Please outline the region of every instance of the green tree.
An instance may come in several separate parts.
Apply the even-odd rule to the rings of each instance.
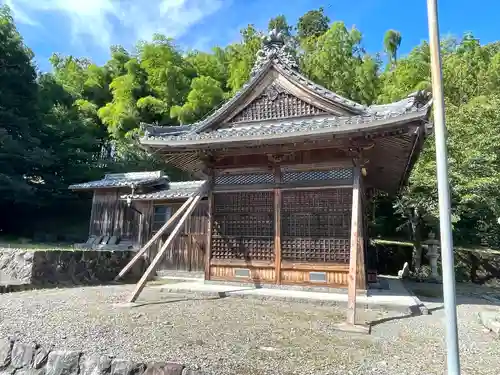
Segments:
[[[291,37],[292,33],[293,27],[289,25],[285,16],[284,15],[280,15],[278,16],[270,19],[269,23],[268,24],[268,31],[274,30],[275,28],[278,32],[282,32],[286,37]]]
[[[211,77],[202,76],[194,78],[191,84],[191,90],[184,105],[171,107],[171,117],[177,117],[182,125],[183,124],[191,123],[201,118],[214,108],[220,104],[224,97],[224,93],[220,86],[220,83]]]
[[[249,79],[251,70],[255,62],[257,53],[261,46],[261,41],[262,33],[258,32],[253,25],[248,25],[246,29],[241,30],[242,42],[232,44],[227,47],[228,65],[228,85],[233,93],[239,90]]]
[[[370,104],[377,97],[379,90],[379,79],[378,75],[379,61],[366,54],[361,46],[362,34],[356,29],[347,30],[343,22],[334,22],[330,28],[322,35],[314,39],[312,48],[304,53],[301,61],[302,69],[309,78],[341,95],[360,102]]]
[[[320,7],[319,9],[315,10],[311,10],[307,12],[299,18],[297,25],[297,35],[300,40],[306,40],[312,37],[318,37],[324,34],[329,28],[330,19],[324,13],[324,8]]]
[[[393,30],[388,30],[384,36],[384,51],[388,54],[389,58],[389,63],[392,69],[396,65],[397,61],[397,53],[401,43],[402,39],[400,32]]]
[[[35,67],[32,61],[33,53],[24,43],[16,28],[9,8],[3,5],[0,9],[0,87],[1,91],[0,100],[0,204],[9,205],[17,202],[28,203],[32,200],[38,186],[43,183],[40,173],[44,166],[52,162],[47,152],[43,150],[40,138],[43,134],[43,129],[38,113],[38,101],[36,75]]]

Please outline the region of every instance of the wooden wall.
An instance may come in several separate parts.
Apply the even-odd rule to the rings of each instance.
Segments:
[[[154,234],[152,230],[154,205],[166,205],[171,207],[173,213],[182,206],[183,201],[134,201],[131,208],[127,206],[125,201],[118,199],[124,192],[117,189],[107,189],[105,190],[96,190],[94,194],[90,222],[89,235],[99,235],[120,236],[123,240],[132,242],[138,248],[146,243]],[[207,211],[207,201],[201,201],[191,216],[184,225],[183,229],[167,252],[158,269],[166,270],[204,271],[204,257],[206,245]],[[151,246],[147,256],[153,258],[168,237],[170,230]]]
[[[333,172],[334,177],[343,173],[346,182],[344,186],[334,180],[322,182],[323,186],[318,186],[318,181],[312,181],[314,189],[303,185],[299,188],[287,186],[287,181],[281,172],[280,180],[273,184],[274,180],[266,173],[252,177],[246,177],[241,174],[215,179],[216,183],[234,184],[253,180],[259,187],[256,191],[252,191],[252,185],[240,185],[238,193],[231,186],[225,191],[221,185],[213,191],[213,219],[211,236],[210,256],[206,278],[213,280],[229,280],[254,283],[299,284],[335,287],[347,287],[349,272],[352,193],[352,183],[345,171]],[[364,254],[361,250],[358,254],[358,265],[357,284],[360,289],[366,289],[364,261]],[[311,171],[313,177],[321,174]]]
[[[206,247],[207,213],[207,201],[205,200],[199,203],[197,207],[185,223],[183,229],[166,252],[165,256],[159,266],[157,270],[171,270],[200,271],[204,271],[204,260]],[[147,202],[147,209],[149,221],[146,225],[144,230],[147,235],[143,241],[144,244],[154,233],[152,230],[152,219],[155,205],[169,205],[172,209],[172,214],[181,207],[183,202],[154,201],[155,202]],[[152,247],[149,253],[149,257],[154,257],[168,237],[171,231],[175,227],[171,227]]]
[[[140,215],[135,211],[126,206],[126,202],[119,200],[120,195],[124,193],[118,189],[107,189],[105,190],[96,190],[94,194],[93,199],[90,222],[89,235],[100,235],[119,236],[123,239],[136,243],[139,241],[140,228],[139,227]]]

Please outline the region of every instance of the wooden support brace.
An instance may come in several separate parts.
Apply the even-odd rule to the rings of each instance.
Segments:
[[[137,298],[141,292],[144,288],[148,279],[152,272],[154,272],[164,254],[168,248],[172,243],[183,227],[186,221],[194,210],[201,199],[202,199],[204,191],[200,191],[194,198],[189,206],[161,248],[146,271],[137,284],[135,289],[130,297],[129,302],[135,302]]]
[[[194,196],[191,196],[170,218],[144,246],[140,249],[129,263],[124,267],[120,273],[116,276],[115,281],[117,281],[123,277],[132,267],[136,262],[149,248],[169,227],[173,224],[186,208],[190,205],[194,198]],[[201,192],[205,190],[203,184],[195,194],[199,194]]]
[[[347,323],[353,325],[355,324],[356,306],[356,290],[358,253],[360,250],[360,240],[359,236],[360,226],[361,202],[360,179],[360,169],[357,164],[354,168],[353,190],[352,195],[352,209],[351,226],[350,249],[350,257],[348,281],[348,294],[347,317]]]

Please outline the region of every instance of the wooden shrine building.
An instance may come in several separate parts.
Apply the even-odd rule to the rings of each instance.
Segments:
[[[205,279],[285,284],[299,284],[366,289],[367,222],[365,213],[370,192],[374,189],[395,193],[405,184],[428,133],[431,99],[427,93],[419,92],[392,104],[366,106],[344,98],[309,80],[298,71],[298,64],[289,53],[281,35],[273,32],[264,38],[249,80],[235,96],[205,119],[194,124],[172,127],[145,125],[141,145],[150,151],[164,155],[168,163],[190,173],[196,178],[208,180],[208,222],[205,258]]]

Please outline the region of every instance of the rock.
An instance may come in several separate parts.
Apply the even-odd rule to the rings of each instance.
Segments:
[[[81,354],[80,352],[72,351],[53,351],[49,353],[46,367],[46,375],[78,375],[79,369],[79,361]]]
[[[11,359],[11,366],[17,369],[22,369],[20,368],[28,367],[32,365],[34,356],[36,352],[36,346],[34,343],[30,344],[24,344],[18,341],[13,344]]]
[[[103,375],[110,374],[111,368],[112,358],[108,356],[90,356],[80,361],[80,375]]]
[[[0,370],[4,370],[10,364],[12,351],[13,343],[14,342],[9,339],[0,339]]]
[[[181,365],[176,363],[166,363],[168,364],[160,363],[157,363],[149,365],[144,373],[144,375],[182,375],[184,366]]]
[[[15,372],[16,375],[45,375],[45,369],[20,369]]]
[[[483,326],[491,332],[497,337],[500,338],[500,313],[498,313],[494,311],[483,311],[479,313],[479,317],[481,322]]]
[[[11,367],[7,367],[6,369],[2,370],[0,370],[0,375],[13,375],[16,371],[17,370]]]
[[[35,354],[33,362],[33,368],[36,369],[41,369],[47,363],[48,357],[49,354],[51,350],[47,350],[43,348],[38,348]]]
[[[111,375],[142,375],[145,370],[145,364],[138,364],[127,360],[113,359],[111,366]]]
[[[182,373],[182,375],[204,375],[204,373],[198,370],[194,370],[188,369],[185,368]]]
[[[167,375],[182,375],[184,367],[183,365],[176,363],[167,363],[165,367],[165,371],[164,374]]]

